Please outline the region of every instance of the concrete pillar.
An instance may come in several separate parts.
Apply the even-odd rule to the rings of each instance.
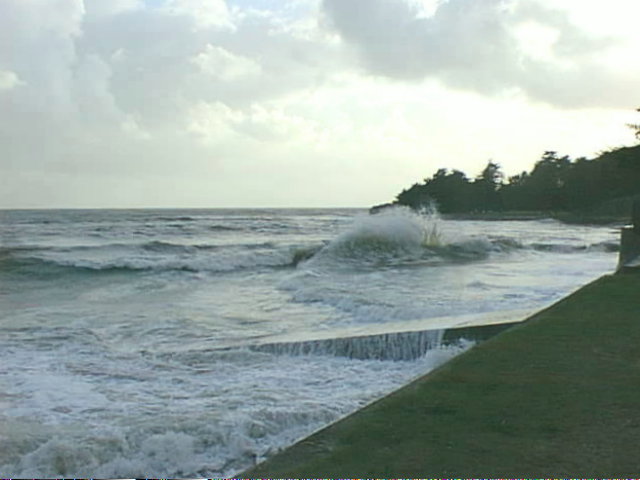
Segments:
[[[632,204],[632,225],[635,232],[640,235],[640,198],[635,198]]]
[[[618,265],[616,272],[640,271],[640,196],[633,200],[632,205],[631,218],[632,224],[622,228]],[[635,263],[639,265],[630,265]]]
[[[630,270],[640,270],[640,264],[636,267],[629,267],[629,264],[636,260],[640,261],[640,229],[634,226],[623,227],[621,234],[621,239],[619,255],[619,260],[617,270],[618,272]],[[640,222],[636,225],[640,226]]]

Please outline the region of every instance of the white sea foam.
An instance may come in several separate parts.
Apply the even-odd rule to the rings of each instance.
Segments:
[[[226,477],[419,375],[463,349],[429,350],[420,358],[430,339],[394,333],[462,324],[463,319],[507,311],[537,310],[615,266],[616,233],[607,228],[564,226],[556,222],[456,222],[400,211],[358,217],[354,211],[85,211],[8,212],[0,225],[0,419],[0,472],[13,477],[135,477]],[[273,353],[252,350],[254,345],[289,343]],[[565,254],[554,248],[535,249],[534,244],[569,246]]]
[[[230,272],[238,270],[291,265],[292,259],[291,247],[275,247],[270,244],[244,245],[227,247],[179,245],[173,245],[159,242],[140,245],[112,245],[88,247],[30,249],[21,251],[15,249],[17,260],[23,259],[25,266],[39,261],[46,265],[82,269],[93,271],[126,270],[137,271],[153,270],[158,271],[179,270],[195,272]]]
[[[524,247],[519,241],[511,238],[491,235],[486,232],[482,234],[469,234],[465,232],[443,229],[444,223],[434,209],[420,213],[399,207],[388,209],[379,214],[357,217],[351,226],[322,248],[300,254],[301,261],[307,260],[306,267],[317,267],[323,264],[329,264],[335,267],[346,266],[347,268],[373,266],[373,267],[407,265],[438,265],[444,262],[481,260],[493,254],[509,252]]]
[[[40,367],[27,373],[7,369],[8,378],[23,378],[22,388],[8,387],[11,406],[3,411],[3,422],[12,432],[13,447],[0,454],[0,469],[8,476],[126,477],[149,475],[168,477],[201,476],[228,476],[358,408],[460,353],[466,345],[428,351],[424,357],[411,362],[356,361],[337,357],[312,356],[303,361],[289,356],[238,351],[236,356],[203,352],[206,362],[193,352],[187,355],[157,355],[150,361],[130,356],[126,357],[101,356],[102,371],[111,373],[104,377],[99,368],[87,369],[81,376],[75,367],[81,360],[68,360],[54,365],[54,353],[34,352]],[[153,377],[113,378],[113,372],[131,367],[153,371]],[[37,429],[20,421],[22,417],[41,423]],[[237,362],[237,355],[244,357],[242,362]]]
[[[438,246],[441,240],[438,228],[439,219],[434,211],[428,215],[416,213],[404,208],[394,208],[386,210],[379,214],[358,217],[350,228],[336,238],[326,247],[325,251],[338,256],[364,256],[373,254],[386,255],[420,254],[424,246]]]

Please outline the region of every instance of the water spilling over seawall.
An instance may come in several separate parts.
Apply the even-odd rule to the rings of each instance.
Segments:
[[[371,335],[299,341],[268,343],[250,346],[250,350],[280,355],[298,356],[303,355],[325,355],[364,360],[410,361],[424,356],[428,351],[442,347],[465,342],[477,343],[485,340],[515,325],[515,323],[503,323],[499,324],[447,329],[394,332]]]

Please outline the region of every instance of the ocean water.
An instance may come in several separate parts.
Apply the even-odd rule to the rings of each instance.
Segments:
[[[566,226],[553,220],[494,222],[440,220],[435,214],[417,215],[400,209],[370,216],[364,210],[92,210],[0,211],[0,472],[3,477],[228,477],[427,372],[471,346],[471,341],[445,346],[439,343],[445,328],[520,319],[616,267],[618,231],[611,227]]]

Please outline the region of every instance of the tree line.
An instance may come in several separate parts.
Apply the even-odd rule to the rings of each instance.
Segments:
[[[531,170],[506,178],[499,164],[489,161],[482,171],[474,178],[469,178],[463,171],[441,168],[431,177],[404,190],[398,194],[394,203],[418,209],[435,203],[441,213],[512,211],[567,212],[588,212],[617,199],[626,199],[640,194],[640,145],[630,147],[621,147],[604,152],[594,159],[580,158],[572,159],[568,156],[560,156],[556,151],[546,151]],[[640,141],[640,124],[629,124],[636,136]]]
[[[431,177],[404,190],[398,194],[394,203],[419,209],[435,203],[441,213],[453,213],[509,211],[572,212],[590,212],[606,204],[640,195],[640,145],[630,147],[621,147],[604,152],[594,159],[580,158],[572,159],[568,156],[560,156],[554,151],[546,151],[531,170],[506,178],[499,164],[489,161],[482,171],[474,178],[469,178],[460,170],[441,168]],[[640,124],[628,124],[638,140],[640,140]],[[622,203],[626,209],[629,201]]]
[[[500,211],[540,211],[544,212],[587,211],[611,200],[640,194],[640,146],[619,148],[603,153],[595,159],[578,158],[574,160],[566,156],[560,156],[556,151],[546,151],[531,170],[506,178],[498,164],[491,160],[475,178],[469,178],[460,170],[439,169],[433,176],[404,190],[397,195],[395,203],[417,209],[435,203],[441,213],[454,213]]]

